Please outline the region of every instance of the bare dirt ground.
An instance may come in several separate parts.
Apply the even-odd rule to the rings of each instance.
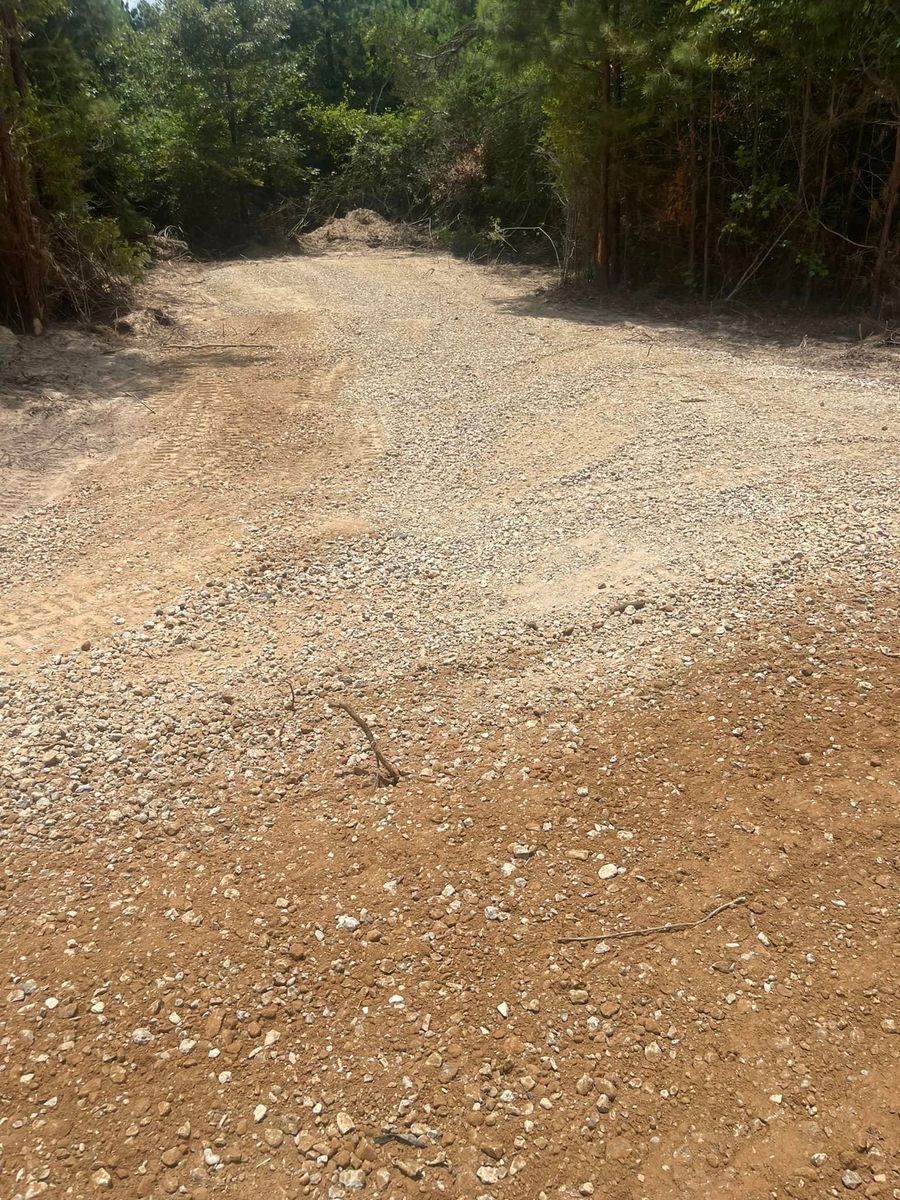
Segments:
[[[246,1197],[603,1197],[608,1199],[900,1196],[900,943],[898,939],[898,376],[891,357],[556,301],[533,272],[484,270],[440,256],[334,242],[302,257],[158,268],[147,300],[175,323],[138,316],[132,336],[59,333],[19,351],[0,376],[0,962],[0,1195]],[[366,739],[342,703],[363,716],[402,775],[395,787],[378,780]]]

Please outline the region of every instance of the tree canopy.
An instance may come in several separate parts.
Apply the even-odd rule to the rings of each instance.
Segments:
[[[130,11],[117,0],[0,0],[0,317],[26,324],[55,304],[79,307],[66,280],[76,261],[112,278],[138,272],[151,230],[174,226],[199,247],[225,249],[245,241],[283,238],[288,230],[363,205],[406,220],[426,219],[447,245],[473,253],[554,245],[566,275],[591,277],[603,288],[643,286],[690,292],[709,299],[754,291],[803,304],[822,296],[890,312],[900,293],[900,10],[892,0],[364,0],[143,0]]]

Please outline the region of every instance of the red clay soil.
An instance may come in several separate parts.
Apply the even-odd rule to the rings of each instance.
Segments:
[[[730,655],[609,696],[604,708],[535,712],[513,739],[500,720],[481,757],[461,762],[449,791],[423,783],[414,758],[397,788],[332,777],[340,755],[323,751],[306,781],[260,786],[194,765],[182,773],[195,798],[183,815],[144,832],[122,821],[97,839],[89,800],[73,794],[67,835],[6,813],[2,940],[11,980],[4,1011],[2,1133],[6,1195],[245,1196],[338,1196],[362,1188],[377,1196],[754,1197],[900,1194],[900,1013],[898,1009],[897,878],[900,660],[884,651],[897,630],[895,598],[835,600],[830,621],[749,629]],[[464,702],[459,682],[435,676],[395,698],[411,716],[423,703]],[[738,897],[745,898],[695,928],[574,944],[559,940],[692,921]],[[225,727],[259,719],[235,696],[221,706]],[[449,763],[456,748],[450,730],[438,751]]]

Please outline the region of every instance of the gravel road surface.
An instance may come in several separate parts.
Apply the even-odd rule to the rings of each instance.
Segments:
[[[445,256],[347,241],[317,254],[215,264],[160,264],[127,333],[58,330],[39,343],[5,343],[0,390],[0,1171],[7,1197],[301,1197],[656,1198],[900,1197],[898,906],[900,740],[898,600],[898,372],[864,348],[560,301],[537,271],[480,268]],[[370,737],[401,774],[395,785],[377,768]]]

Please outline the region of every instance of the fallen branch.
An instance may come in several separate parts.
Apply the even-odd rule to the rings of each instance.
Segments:
[[[367,723],[350,704],[344,702],[329,700],[329,705],[334,709],[343,710],[358,726],[362,730],[376,759],[378,766],[376,773],[377,782],[395,785],[401,780],[401,773],[398,768],[391,763],[382,752],[375,736]]]
[[[510,249],[514,249],[508,240],[505,235],[511,232],[540,232],[550,243],[556,258],[559,277],[561,281],[563,277],[563,267],[558,249],[554,240],[544,227],[539,226],[521,226],[497,228],[494,232]]]
[[[215,349],[232,348],[265,349],[272,350],[276,348],[274,344],[258,343],[202,343],[198,344],[180,343],[169,343],[162,344],[164,349],[172,348],[181,349]]]
[[[390,1130],[385,1130],[381,1134],[375,1135],[372,1139],[376,1145],[383,1145],[393,1141],[418,1149],[430,1148],[428,1142],[422,1138],[415,1137],[402,1132]]]
[[[132,392],[125,392],[123,394],[132,399],[139,404],[152,413],[156,414],[157,410],[144,400]]]
[[[287,685],[290,691],[290,712],[293,713],[296,711],[296,693],[293,685],[291,681],[287,680]],[[285,717],[280,726],[278,738],[279,746],[283,745],[283,735],[285,726],[287,722],[287,717]]]
[[[801,214],[797,212],[779,233],[768,249],[751,264],[740,278],[734,288],[724,299],[725,304],[732,301],[739,291],[760,268],[776,248],[781,240],[796,221]]]
[[[608,932],[595,935],[564,937],[557,938],[559,943],[576,943],[617,940],[661,933],[672,933],[698,927],[724,911],[735,907],[746,902],[748,896],[740,895],[734,899],[720,905],[694,922],[667,923],[659,926],[635,929],[618,932]]]

